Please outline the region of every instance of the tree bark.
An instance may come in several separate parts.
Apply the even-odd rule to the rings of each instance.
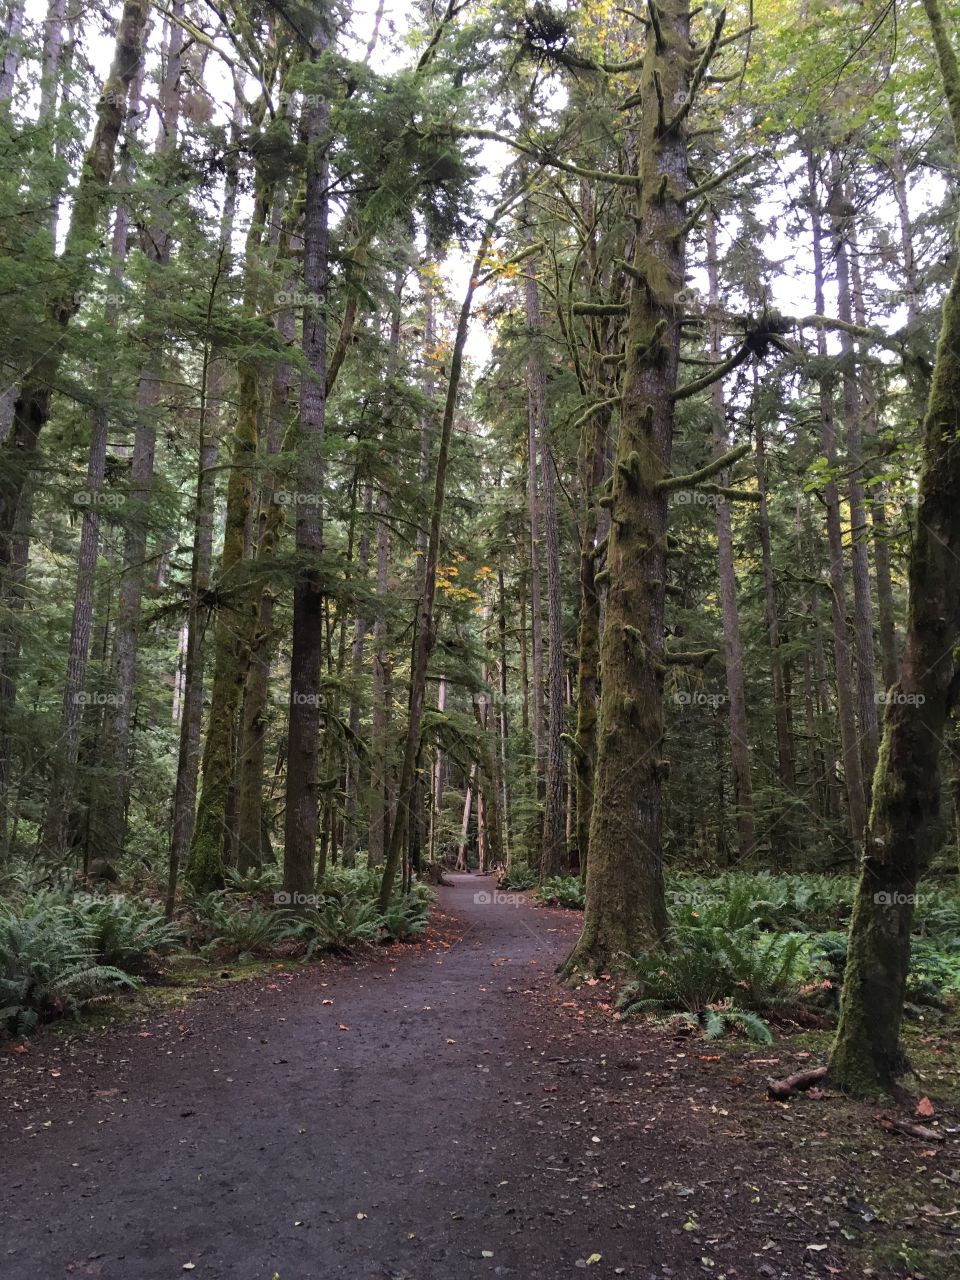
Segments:
[[[162,389],[163,329],[158,320],[148,317],[145,326],[146,363],[139,377],[136,396],[137,417],[129,479],[129,500],[124,509],[125,521],[123,571],[118,597],[111,666],[111,699],[106,706],[102,734],[101,762],[107,782],[93,797],[91,824],[94,844],[107,859],[117,858],[125,848],[129,789],[130,738],[136,687],[142,597],[146,570],[150,505],[153,491],[158,406]],[[167,47],[167,60],[160,91],[160,125],[154,153],[161,167],[176,145],[179,114],[180,60],[184,34],[178,23],[171,21]],[[170,217],[165,200],[157,192],[142,243],[143,252],[159,275],[168,264],[172,245]],[[182,12],[182,2],[174,10]]]
[[[141,65],[149,6],[145,0],[125,0],[116,36],[112,64],[99,98],[93,135],[83,163],[59,268],[60,282],[47,307],[48,342],[42,355],[24,376],[14,404],[14,422],[0,445],[0,599],[10,603],[0,650],[0,719],[6,720],[15,700],[19,642],[13,626],[28,561],[31,505],[31,481],[40,435],[50,416],[54,388],[63,357],[66,332],[90,283],[102,220],[108,207],[118,139],[122,128],[129,89]],[[4,732],[0,741],[0,809],[5,809],[10,752],[8,735]]]
[[[326,411],[326,309],[328,265],[328,193],[330,106],[326,100],[305,100],[304,129],[307,151],[306,200],[304,218],[304,268],[303,353],[306,367],[301,381],[300,428],[297,441],[296,482],[296,549],[298,565],[294,589],[289,713],[283,885],[289,895],[312,893],[318,818],[318,777],[323,611],[322,579],[317,562],[323,551],[322,499],[324,480],[322,449]],[[311,60],[317,62],[330,43],[325,13],[315,27]]]
[[[851,840],[855,851],[861,850],[866,820],[866,802],[857,725],[850,647],[847,631],[845,573],[838,484],[832,474],[822,489],[826,515],[837,703]],[[817,165],[812,149],[807,150],[807,162],[810,206],[813,237],[815,308],[818,314],[824,314],[824,279],[823,234],[817,184]],[[828,467],[833,471],[837,466],[836,430],[834,416],[832,379],[824,373],[820,378],[820,407],[822,448]],[[822,362],[827,356],[825,335],[821,327],[817,335],[818,355]]]
[[[852,919],[838,1030],[831,1056],[829,1078],[843,1089],[867,1095],[892,1089],[904,1062],[899,1039],[910,954],[911,929],[918,881],[939,841],[940,778],[939,765],[943,735],[957,688],[956,648],[960,627],[960,453],[956,446],[956,407],[960,396],[960,267],[956,267],[946,300],[922,436],[917,519],[910,550],[907,629],[900,679],[887,703],[869,830]],[[924,0],[956,136],[960,139],[960,69],[937,0]]]
[[[848,495],[851,530],[851,577],[853,589],[853,626],[858,719],[865,804],[869,807],[871,782],[876,765],[879,737],[874,668],[873,615],[868,547],[868,531],[863,481],[863,406],[855,363],[856,355],[853,337],[842,330],[840,340],[843,365],[843,408],[846,454],[849,472]],[[834,156],[831,226],[837,274],[838,316],[845,324],[852,324],[854,317],[850,264],[850,221],[846,212],[849,198],[838,162]]]
[[[609,579],[601,652],[602,689],[599,719],[595,795],[591,819],[583,934],[563,967],[568,972],[622,966],[624,957],[661,942],[668,926],[662,863],[663,640],[666,572],[667,494],[660,486],[670,469],[680,341],[681,291],[684,279],[684,197],[688,184],[686,120],[680,117],[670,129],[663,129],[664,113],[680,113],[690,87],[690,10],[686,0],[657,12],[657,22],[646,27],[637,134],[639,178],[631,213],[638,229],[629,264],[631,277],[620,422],[610,503],[611,519],[605,574]]]
[[[546,402],[544,358],[536,254],[528,258],[525,276],[526,319],[530,349],[527,365],[529,404],[529,474],[533,483],[530,490],[532,582],[536,584],[533,591],[535,731],[539,739],[538,775],[544,773],[543,816],[540,864],[540,882],[559,873],[563,862],[563,794],[564,668],[562,648],[562,593],[558,521],[555,491],[554,458],[549,439],[549,420]],[[547,567],[548,671],[548,718],[544,726],[542,698],[543,657],[540,612],[540,581],[537,502],[536,481],[538,455],[543,498],[542,521]]]
[[[731,504],[721,499],[715,505],[715,527],[718,550],[718,571],[728,706],[734,811],[738,834],[738,847],[741,861],[754,856],[756,843],[742,648],[740,630],[732,535]],[[710,328],[710,359],[717,364],[722,361],[719,318],[720,297],[715,214],[711,209],[707,216],[707,263],[710,305],[714,313]],[[710,388],[713,413],[713,451],[715,459],[721,457],[729,450],[726,425],[726,412],[722,379],[717,379]]]

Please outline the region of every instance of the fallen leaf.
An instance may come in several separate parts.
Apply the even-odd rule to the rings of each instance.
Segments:
[[[934,1106],[928,1097],[924,1096],[918,1101],[915,1112],[917,1116],[925,1118],[931,1118],[936,1114]]]

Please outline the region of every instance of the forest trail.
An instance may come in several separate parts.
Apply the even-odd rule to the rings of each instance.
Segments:
[[[640,1277],[810,1276],[839,1261],[832,1247],[810,1266],[802,1228],[760,1251],[777,1225],[762,1223],[749,1183],[806,1174],[778,1167],[790,1157],[757,1148],[714,1102],[714,1092],[690,1044],[614,1022],[598,1003],[573,1002],[553,971],[574,937],[580,917],[497,893],[491,878],[460,876],[440,894],[440,913],[426,945],[386,949],[356,963],[329,962],[217,989],[192,1005],[103,1032],[86,1031],[65,1045],[47,1036],[0,1078],[0,1132],[4,1157],[0,1220],[18,1229],[4,1232],[0,1268],[3,1280],[93,1276],[106,1280],[171,1280],[187,1271],[202,1280],[448,1280],[494,1276],[533,1280],[579,1275]]]

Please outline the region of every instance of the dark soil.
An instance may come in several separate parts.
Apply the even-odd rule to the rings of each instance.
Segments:
[[[61,1038],[46,1034],[24,1051],[0,1053],[0,1138],[2,1145],[0,1280],[50,1280],[87,1275],[112,1280],[171,1280],[188,1270],[201,1280],[461,1280],[493,1276],[538,1280],[580,1274],[642,1278],[956,1275],[957,1130],[935,1149],[881,1133],[873,1109],[827,1098],[774,1105],[764,1098],[765,1079],[811,1064],[809,1050],[721,1049],[612,1017],[610,986],[602,981],[571,994],[553,973],[577,933],[578,914],[531,905],[516,894],[492,901],[493,881],[461,876],[440,893],[440,909],[427,942],[378,952],[352,963],[330,961],[218,988],[184,1008],[149,1014],[145,1021]],[[873,1245],[900,1249],[905,1202],[894,1223],[870,1188],[919,1179],[914,1227],[925,1224],[924,1253],[944,1272],[913,1270],[900,1252],[870,1269]]]

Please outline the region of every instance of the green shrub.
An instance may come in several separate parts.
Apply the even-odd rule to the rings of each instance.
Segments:
[[[218,951],[230,956],[243,957],[274,947],[291,935],[291,923],[286,913],[279,910],[265,910],[253,902],[241,903],[218,891],[214,891],[196,900],[193,907],[196,923],[194,931],[195,940],[202,943],[204,951]]]
[[[502,889],[527,890],[537,885],[537,872],[524,862],[514,860],[509,869],[502,872],[498,878],[498,887]]]
[[[183,938],[181,928],[165,919],[164,913],[154,903],[118,895],[103,898],[78,896],[71,905],[72,910],[89,934],[96,957],[102,963],[132,974],[145,974],[156,968],[158,958],[178,948]]]
[[[290,936],[305,942],[308,957],[318,950],[346,952],[360,946],[372,945],[379,940],[384,924],[384,918],[375,899],[361,897],[355,893],[345,891],[325,898],[321,903],[290,923]]]
[[[753,1011],[799,997],[801,982],[810,969],[806,938],[791,934],[764,933],[751,924],[732,931],[720,925],[697,925],[673,930],[668,949],[652,950],[631,958],[632,977],[618,995],[617,1005],[626,1016],[666,1012],[683,1013],[686,1021],[714,1037],[730,1027],[738,1027],[752,1038],[767,1039],[757,1031],[762,1021]]]
[[[235,867],[226,867],[224,873],[224,889],[230,893],[245,894],[272,893],[279,889],[282,883],[282,869],[276,865],[264,865],[260,867],[253,867],[245,872],[241,872]]]
[[[584,886],[580,879],[574,876],[554,876],[545,880],[538,891],[540,899],[546,903],[572,909],[584,909]]]
[[[94,940],[90,931],[85,929],[70,908],[62,904],[48,904],[47,909],[24,915],[9,909],[0,909],[0,1031],[13,1035],[25,1034],[40,1021],[59,1016],[74,1015],[85,1005],[108,997],[124,987],[136,987],[136,980],[114,967],[99,963],[94,952]]]
[[[431,896],[416,892],[418,886],[414,886],[414,891],[400,899],[393,902],[384,914],[381,923],[386,938],[396,941],[411,941],[421,936],[428,922]]]

